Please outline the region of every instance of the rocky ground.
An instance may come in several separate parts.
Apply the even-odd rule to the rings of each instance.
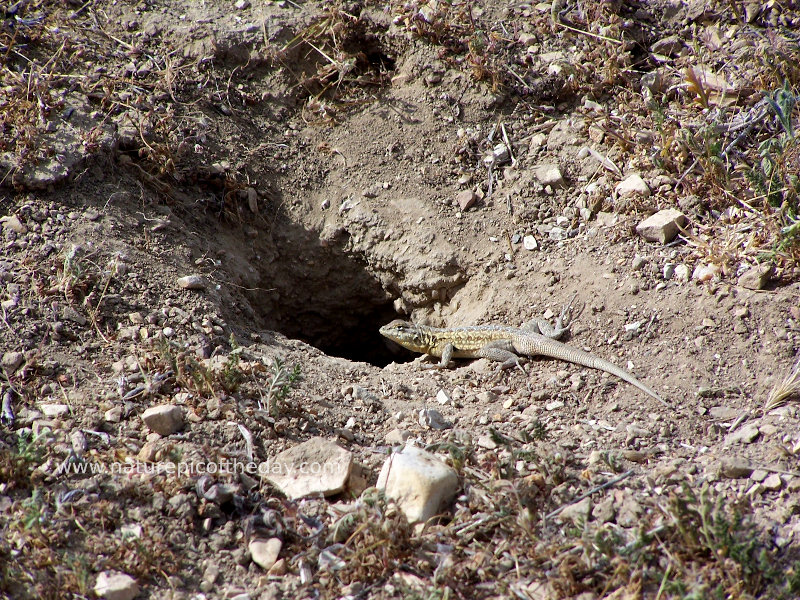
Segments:
[[[0,357],[0,598],[215,598],[795,598],[800,596],[800,431],[798,424],[800,321],[797,110],[799,9],[793,3],[601,2],[525,3],[210,1],[87,2],[24,0],[0,12]],[[378,327],[398,317],[438,326],[521,323],[540,315],[553,320],[572,299],[574,317],[568,342],[622,366],[659,392],[667,406],[602,372],[543,358],[499,375],[487,360],[463,361],[450,370],[431,370],[378,335]]]

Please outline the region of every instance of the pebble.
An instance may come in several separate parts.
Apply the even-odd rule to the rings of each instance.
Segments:
[[[459,482],[457,473],[434,455],[414,446],[405,446],[402,450],[391,455],[385,461],[378,478],[377,488],[384,490],[387,497],[394,499],[410,523],[423,523],[438,513],[445,503],[449,502],[456,494],[459,488]]]
[[[456,195],[456,201],[462,211],[465,211],[474,205],[477,200],[477,196],[474,191],[470,190],[463,190]]]
[[[27,233],[27,228],[19,219],[16,215],[9,215],[0,217],[0,223],[4,229],[8,229],[13,231],[19,234],[23,234]]]
[[[283,544],[279,538],[271,538],[267,540],[255,539],[250,541],[248,545],[248,549],[251,555],[252,561],[268,572],[274,566],[278,559],[279,554]]]
[[[406,440],[413,436],[411,433],[405,430],[396,428],[388,432],[384,438],[386,443],[392,445],[401,445],[405,444]]]
[[[674,276],[676,266],[675,263],[668,262],[664,264],[663,271],[663,279],[669,280]]]
[[[639,223],[636,227],[636,232],[646,240],[665,244],[673,240],[678,234],[681,228],[686,225],[687,220],[684,214],[676,209],[666,209],[658,212]]]
[[[435,430],[441,430],[451,428],[452,424],[445,420],[442,414],[438,411],[434,409],[421,409],[418,414],[420,425]]]
[[[22,352],[14,351],[4,353],[2,357],[2,366],[6,373],[10,375],[14,373],[22,364],[24,361],[24,356]]]
[[[632,174],[618,184],[615,188],[617,195],[622,198],[638,195],[646,197],[650,197],[651,191],[639,174]]]
[[[67,414],[69,411],[69,406],[65,404],[40,404],[39,407],[41,411],[46,417],[53,418],[61,416]]]
[[[633,271],[638,271],[642,269],[646,263],[646,259],[638,255],[633,259],[631,267]],[[670,277],[665,277],[666,280]],[[668,265],[672,263],[667,263]],[[666,264],[665,268],[666,270]]]
[[[678,281],[685,282],[689,280],[690,276],[690,271],[688,266],[684,264],[680,264],[675,267],[675,276]]]
[[[538,244],[534,236],[528,235],[523,237],[523,247],[527,250],[532,251],[538,249]]]
[[[544,163],[534,167],[533,171],[534,175],[542,185],[546,186],[548,185],[554,188],[565,186],[565,181],[558,165],[550,163]]]
[[[709,281],[715,278],[719,278],[720,267],[716,265],[706,265],[700,264],[695,267],[691,278],[701,282]]]
[[[738,443],[748,444],[754,442],[760,434],[758,426],[753,423],[750,423],[731,433],[726,436],[724,442],[727,445]]]
[[[109,600],[132,600],[139,594],[139,586],[134,578],[126,574],[115,571],[103,571],[98,575],[94,589],[94,593],[99,597]]]
[[[762,484],[764,488],[773,491],[778,491],[783,487],[783,482],[779,474],[773,473],[763,480]]]
[[[747,478],[751,475],[754,469],[745,460],[737,458],[722,458],[719,463],[719,474],[727,478],[734,479]]]
[[[345,489],[353,467],[353,454],[333,442],[321,437],[316,437],[282,452],[259,466],[259,471],[268,481],[282,492],[291,500],[295,500],[314,495],[330,496],[339,493]]]
[[[183,409],[178,406],[166,404],[149,408],[142,414],[142,419],[147,426],[153,431],[162,436],[167,436],[183,428],[184,424]]]
[[[738,284],[742,287],[753,290],[763,290],[771,280],[774,273],[774,268],[771,262],[748,269],[738,278]]]
[[[185,289],[194,290],[201,290],[205,288],[207,284],[205,279],[203,276],[194,274],[195,275],[189,275],[179,278],[177,281],[178,286]]]
[[[444,389],[440,389],[437,393],[436,398],[437,402],[442,405],[446,405],[451,403],[451,397]]]

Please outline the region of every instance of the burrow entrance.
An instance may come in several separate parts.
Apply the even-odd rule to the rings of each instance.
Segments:
[[[327,354],[382,367],[392,362],[406,362],[417,356],[380,336],[379,328],[399,316],[393,308],[393,297],[367,269],[365,261],[345,251],[347,236],[335,243],[321,244],[318,233],[283,218],[283,223],[273,231],[269,245],[264,244],[260,269],[263,274],[259,293],[250,293],[250,303],[259,318],[261,327],[277,331],[291,338],[302,340]]]

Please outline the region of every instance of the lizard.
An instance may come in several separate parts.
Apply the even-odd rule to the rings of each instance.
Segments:
[[[492,325],[440,328],[417,324],[398,318],[379,329],[381,335],[412,351],[440,358],[440,362],[432,368],[447,368],[453,358],[484,358],[501,362],[500,370],[521,365],[520,356],[544,356],[607,372],[633,385],[665,405],[669,406],[654,390],[640,381],[627,371],[608,361],[583,350],[568,345],[558,340],[569,328],[561,324],[568,307],[560,315],[554,327],[544,320],[534,319],[519,327]]]

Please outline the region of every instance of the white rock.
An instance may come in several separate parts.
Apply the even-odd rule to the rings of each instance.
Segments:
[[[248,545],[252,560],[263,569],[268,571],[275,564],[278,559],[279,554],[283,544],[279,538],[271,538],[267,540],[257,539],[251,540]]]
[[[541,164],[534,167],[533,171],[535,176],[542,185],[549,185],[555,188],[565,186],[565,181],[558,165],[554,164]]]
[[[403,450],[388,457],[383,466],[378,479],[377,487],[384,490],[388,497],[394,499],[410,523],[425,522],[437,514],[445,504],[453,498],[459,489],[459,480],[456,472],[432,454],[408,444]]]
[[[122,415],[122,407],[114,407],[104,412],[104,418],[107,422],[112,423],[117,423],[121,421]]]
[[[436,430],[441,430],[451,428],[452,424],[445,420],[442,414],[438,411],[434,409],[421,409],[418,414],[419,419],[418,420],[421,426]]]
[[[639,174],[632,174],[618,184],[614,189],[619,197],[627,197],[636,195],[640,195],[646,197],[650,197],[651,191]]]
[[[689,280],[690,276],[690,271],[688,266],[684,264],[680,264],[675,267],[675,276],[678,281],[685,282]]]
[[[139,587],[135,579],[126,574],[114,571],[103,571],[98,575],[94,589],[94,593],[99,597],[109,600],[131,600],[137,596],[139,592]]]
[[[160,405],[147,409],[142,415],[142,419],[147,426],[153,431],[163,436],[167,436],[181,429],[184,425],[183,412],[180,406],[170,405]]]
[[[703,282],[711,280],[715,278],[719,278],[720,268],[718,265],[708,265],[698,264],[693,271],[692,278],[699,281]]]
[[[335,443],[324,438],[316,437],[278,454],[271,460],[260,465],[260,471],[270,483],[279,489],[290,499],[294,500],[313,495],[331,496],[344,490],[351,473],[353,462],[352,454]]]
[[[42,412],[46,417],[53,418],[61,416],[69,412],[69,406],[65,404],[40,404],[39,407]]]
[[[659,242],[663,244],[671,241],[678,235],[680,228],[685,226],[687,220],[684,214],[676,209],[666,209],[658,212],[639,223],[636,228],[636,232],[645,239],[649,241]]]
[[[538,249],[538,243],[533,235],[528,235],[523,237],[523,247],[527,250],[532,251]]]
[[[437,402],[442,405],[448,405],[451,401],[451,397],[444,389],[440,389],[437,393],[436,398]]]

